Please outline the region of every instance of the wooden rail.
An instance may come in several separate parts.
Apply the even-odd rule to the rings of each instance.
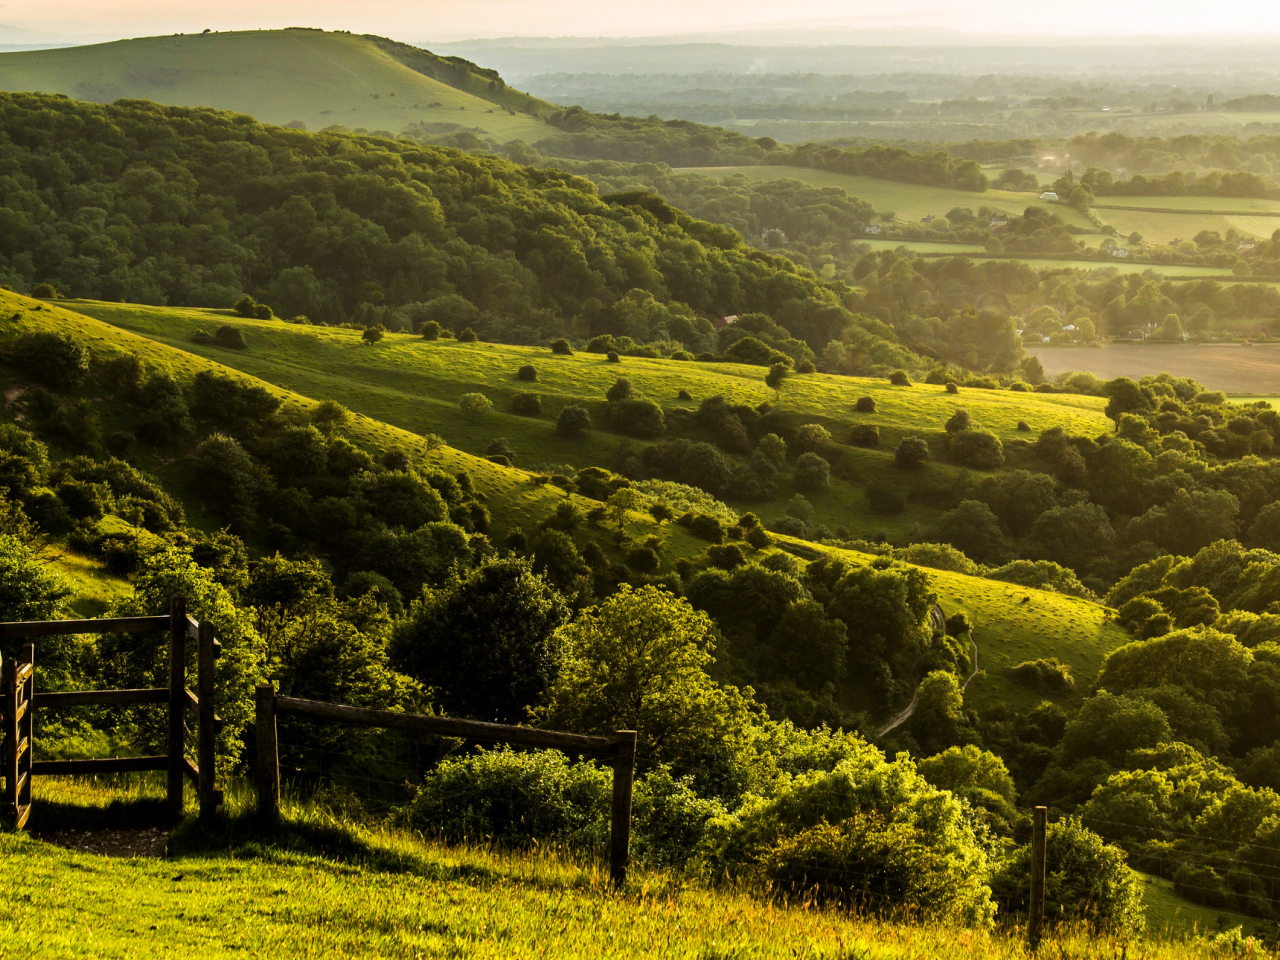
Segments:
[[[6,785],[0,801],[20,829],[31,813],[31,778],[41,775],[89,775],[166,770],[168,810],[175,819],[183,813],[183,786],[188,778],[197,786],[202,820],[212,817],[223,796],[215,787],[215,738],[223,723],[214,710],[214,662],[222,650],[210,624],[188,617],[184,597],[172,597],[169,614],[161,616],[0,623],[0,639],[99,633],[135,633],[164,630],[169,633],[168,684],[162,687],[118,690],[34,692],[34,646],[26,644],[21,658],[0,664],[0,732],[3,736],[0,773]],[[86,706],[126,706],[167,704],[167,743],[164,755],[56,761],[34,761],[33,715],[37,711]],[[197,716],[197,757],[194,763],[185,755],[185,714],[190,709]],[[197,694],[186,688],[187,640],[197,641]]]
[[[619,731],[612,737],[576,734],[445,717],[411,714],[278,696],[272,685],[259,685],[255,691],[258,811],[265,820],[273,821],[278,817],[280,784],[277,718],[281,714],[369,727],[403,730],[433,735],[555,749],[575,755],[587,755],[610,761],[613,771],[611,818],[610,867],[614,882],[623,883],[628,866],[637,733],[633,731]]]

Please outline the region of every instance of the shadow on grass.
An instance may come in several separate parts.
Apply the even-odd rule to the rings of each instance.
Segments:
[[[26,829],[34,836],[69,830],[90,831],[129,830],[172,826],[174,822],[168,811],[164,798],[128,798],[116,799],[102,805],[89,805],[41,798],[34,803]]]

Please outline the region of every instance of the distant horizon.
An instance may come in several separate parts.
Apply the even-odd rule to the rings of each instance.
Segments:
[[[1081,0],[1070,7],[999,0],[960,12],[955,5],[929,0],[801,0],[790,5],[788,18],[773,17],[776,6],[757,0],[656,0],[642,9],[629,5],[567,0],[537,7],[514,0],[475,0],[467,5],[424,4],[407,0],[224,0],[182,4],[180,10],[158,0],[12,0],[0,4],[0,44],[89,43],[169,34],[309,27],[386,35],[411,42],[438,43],[493,42],[678,42],[687,38],[720,38],[754,35],[834,32],[848,35],[924,37],[968,45],[985,42],[1033,45],[1091,41],[1127,42],[1280,43],[1280,5],[1190,8],[1148,1],[1119,6],[1099,0]],[[779,37],[784,45],[798,44]]]

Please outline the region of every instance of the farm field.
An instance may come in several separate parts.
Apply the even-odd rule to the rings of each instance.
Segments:
[[[1263,394],[1280,393],[1280,345],[1260,344],[1247,347],[1231,345],[1151,344],[1107,344],[1100,347],[1027,347],[1027,353],[1039,358],[1049,376],[1076,371],[1090,372],[1107,379],[1119,376],[1138,377],[1166,372],[1179,376],[1192,377],[1211,389],[1233,394]]]
[[[502,467],[466,451],[479,450],[494,436],[508,436],[520,456],[516,467],[540,462],[612,465],[621,436],[594,430],[590,444],[578,448],[554,435],[553,420],[563,402],[600,396],[620,371],[669,409],[681,383],[699,399],[719,392],[751,404],[770,398],[761,367],[625,358],[621,368],[594,354],[556,357],[545,350],[488,344],[430,343],[405,335],[392,335],[374,348],[361,346],[356,330],[286,325],[278,321],[241,321],[251,348],[237,352],[190,343],[190,331],[227,321],[228,311],[189,310],[66,301],[26,313],[24,322],[74,332],[104,354],[129,350],[147,363],[187,380],[201,369],[238,369],[282,397],[289,407],[306,408],[318,397],[338,400],[358,415],[349,432],[354,440],[376,450],[395,446],[422,451],[422,433],[437,432],[451,445],[431,455],[446,470],[467,469],[492,511],[496,537],[515,524],[530,529],[566,495],[552,485],[536,486],[522,469]],[[978,625],[983,666],[992,669],[971,688],[979,702],[1019,701],[1023,694],[1003,672],[1002,666],[1041,656],[1058,656],[1071,662],[1082,687],[1092,679],[1104,653],[1127,640],[1125,633],[1105,621],[1103,608],[1054,594],[936,570],[927,570],[946,610],[965,610]],[[876,419],[886,437],[937,433],[958,404],[1002,437],[1027,436],[1015,429],[1020,418],[1038,430],[1058,423],[1087,436],[1108,429],[1099,398],[964,389],[959,399],[937,386],[892,387],[887,381],[817,376],[790,378],[782,400],[804,420],[848,427],[856,398],[865,394],[877,398]],[[812,495],[817,522],[847,525],[858,537],[884,530],[901,537],[893,522],[927,525],[935,514],[917,507],[894,519],[870,514],[859,485],[839,480],[826,495]],[[664,570],[682,556],[698,556],[706,547],[683,527],[635,517],[631,522],[635,537],[657,533],[667,541]],[[534,361],[547,407],[539,420],[505,414],[507,397],[527,385],[513,379],[516,367]],[[456,396],[480,388],[496,402],[485,426],[468,424],[456,411]],[[846,448],[863,482],[893,470],[890,453]],[[91,611],[109,595],[111,585],[87,576],[78,604]],[[180,464],[143,463],[182,489]],[[777,502],[740,505],[776,517],[792,491],[785,489]],[[9,314],[33,301],[0,291],[0,313]],[[957,472],[958,468],[934,463],[921,479]],[[188,513],[208,524],[194,503]],[[849,553],[850,561],[870,562],[867,556]]]
[[[976,210],[979,206],[990,206],[1007,214],[1019,214],[1029,206],[1051,210],[1066,223],[1093,230],[1093,225],[1079,212],[1063,204],[1039,200],[1036,194],[993,190],[977,193],[941,187],[924,186],[830,172],[806,167],[780,166],[680,168],[680,171],[721,178],[740,174],[754,180],[797,179],[816,186],[836,186],[871,204],[880,212],[893,212],[903,219],[918,219],[928,214],[943,215],[955,206],[966,207]]]
[[[897,960],[926,956],[940,960],[1012,960],[1026,956],[1020,930],[975,931],[935,924],[880,921],[845,909],[788,902],[745,886],[719,887],[635,869],[622,891],[614,888],[599,865],[588,858],[571,859],[550,850],[524,854],[431,842],[383,828],[357,826],[315,806],[286,803],[284,823],[267,836],[248,822],[248,793],[233,782],[229,797],[237,810],[220,834],[204,835],[189,822],[170,840],[167,855],[106,856],[65,848],[27,834],[0,834],[0,865],[11,891],[0,903],[0,924],[7,932],[7,948],[17,956],[190,958],[282,954],[292,957],[568,957],[720,957]],[[55,779],[37,780],[36,815],[44,808],[89,824],[117,797],[154,804],[163,795],[158,781],[150,778],[116,792],[103,785]],[[1043,948],[1084,960],[1119,956],[1120,942],[1069,930],[1050,935]],[[1151,960],[1191,960],[1205,949],[1182,925],[1162,940],[1143,942],[1143,955]],[[1153,919],[1179,910],[1177,898],[1165,889],[1149,908]]]
[[[1222,268],[1204,266],[1143,263],[1119,260],[1075,260],[1019,257],[1015,254],[1003,255],[997,258],[984,257],[985,249],[982,245],[937,242],[870,238],[858,241],[876,250],[905,248],[925,257],[952,256],[974,256],[983,259],[1001,259],[1028,263],[1039,269],[1079,269],[1088,271],[1114,269],[1121,275],[1140,274],[1150,271],[1161,277],[1194,279],[1204,277],[1220,277],[1224,275]]]
[[[1123,237],[1135,231],[1141,234],[1147,243],[1164,243],[1176,239],[1190,239],[1203,230],[1217,231],[1224,236],[1229,229],[1234,229],[1245,235],[1259,239],[1269,238],[1276,229],[1280,229],[1280,218],[1255,214],[1236,215],[1190,210],[1180,213],[1170,213],[1153,210],[1127,210],[1100,208],[1095,211]],[[1238,201],[1220,199],[1219,204],[1234,204]],[[1150,198],[1162,201],[1185,199],[1186,198]]]
[[[298,120],[314,131],[334,124],[398,134],[413,122],[456,124],[502,141],[514,139],[540,140],[555,130],[526,114],[510,115],[506,109],[410,69],[363,37],[312,30],[281,30],[146,38],[95,45],[0,54],[0,90],[61,93],[76,99],[109,102],[119,98],[148,99],[179,106],[203,106],[249,114],[266,123],[282,125]]]

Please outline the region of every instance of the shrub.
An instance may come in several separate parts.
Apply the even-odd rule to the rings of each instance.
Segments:
[[[849,440],[851,445],[864,448],[873,448],[878,447],[880,440],[880,433],[878,425],[866,424],[857,424],[851,428]]]
[[[472,343],[477,341],[478,337],[471,327],[466,327],[457,334],[456,341],[463,343]]]
[[[855,404],[855,411],[862,413],[874,413],[876,410],[876,402],[874,398],[869,396],[863,396],[858,399]]]
[[[828,489],[830,482],[830,464],[818,454],[810,452],[802,454],[798,459],[795,468],[794,474],[796,486],[806,492],[821,492]]]
[[[1055,658],[1046,658],[1029,661],[1025,661],[1007,669],[1014,681],[1039,693],[1065,695],[1072,693],[1075,688],[1075,682],[1068,665]]]
[[[896,386],[912,386],[910,378],[906,372],[902,370],[898,370],[889,375],[889,379],[890,383]]]
[[[677,399],[684,401],[693,401],[693,395],[686,389],[682,389],[678,391]]]
[[[237,326],[225,325],[218,328],[215,333],[214,339],[218,345],[232,349],[247,349],[247,345],[242,331]]]
[[[659,569],[660,559],[656,551],[650,547],[640,546],[628,552],[626,562],[631,569],[641,574],[653,574]]]
[[[899,444],[895,451],[895,464],[899,469],[921,470],[928,462],[930,458],[928,444],[920,437],[905,437]]]
[[[725,359],[741,363],[760,365],[768,365],[771,361],[773,351],[765,344],[757,338],[748,336],[737,341],[725,351]]]
[[[1076,818],[1069,817],[1048,826],[1046,842],[1053,855],[1054,867],[1048,874],[1045,890],[1045,910],[1049,915],[1085,922],[1096,929],[1127,931],[1137,929],[1143,921],[1144,913],[1141,885],[1136,875],[1126,864],[1125,854],[1082,826]],[[1031,851],[1029,843],[1000,863],[990,880],[993,895],[1013,913],[1023,912],[1031,875]]]
[[[520,847],[551,841],[573,845],[599,843],[607,833],[607,810],[611,793],[610,775],[592,763],[575,763],[558,751],[518,751],[506,747],[469,756],[446,759],[426,776],[411,802],[397,814],[403,821],[415,827],[439,831],[451,840],[491,840]],[[466,796],[466,803],[458,803],[457,796]]]
[[[958,407],[953,414],[946,422],[945,429],[948,434],[955,433],[974,428],[976,425],[967,410]]]
[[[540,395],[532,393],[520,393],[513,396],[511,403],[511,409],[513,413],[526,416],[537,416],[541,414],[542,408],[542,400]]]
[[[815,372],[816,368],[812,361],[806,358],[798,362],[795,367],[795,372],[798,374],[810,374]]]
[[[557,433],[563,437],[576,438],[583,436],[590,429],[591,423],[589,411],[581,405],[568,405],[562,409],[557,419]]]
[[[53,333],[27,333],[19,337],[14,344],[13,351],[14,360],[23,373],[35,380],[57,390],[71,390],[79,386],[88,375],[90,364],[90,352],[68,335]]]
[[[617,431],[639,438],[653,438],[661,435],[666,431],[665,420],[662,409],[654,401],[641,397],[630,397],[612,405],[610,411],[610,423]]]
[[[819,424],[809,423],[798,428],[794,436],[795,441],[802,451],[817,452],[832,441],[831,434],[826,428]]]
[[[31,292],[31,296],[35,299],[55,299],[59,297],[58,293],[52,284],[45,282],[36,285]]]
[[[474,392],[462,395],[459,399],[458,404],[460,413],[472,422],[489,412],[492,407],[492,402],[482,393]]]
[[[274,314],[272,308],[265,304],[259,303],[255,306],[254,317],[260,320],[270,320],[274,319]]]
[[[485,459],[495,464],[505,467],[509,467],[513,466],[510,458],[505,455],[499,454],[486,454]]]
[[[759,551],[767,549],[773,545],[773,541],[763,526],[758,525],[748,528],[744,538],[745,542],[754,550]]]
[[[996,435],[987,431],[975,430],[964,430],[949,437],[948,444],[948,451],[953,460],[962,465],[978,469],[992,469],[1004,463],[1004,446]]]
[[[428,320],[420,327],[420,334],[423,339],[429,341],[438,341],[441,334],[441,326],[436,320]]]
[[[619,376],[606,392],[606,398],[611,404],[634,396],[634,391],[631,382],[627,379]]]
[[[556,355],[563,355],[568,356],[573,354],[572,348],[567,340],[562,337],[553,341],[550,346],[551,352]]]
[[[962,552],[949,544],[933,543],[924,542],[910,545],[894,551],[893,556],[897,559],[914,564],[942,570],[947,570],[968,575],[978,575],[982,569]]]
[[[614,363],[620,363],[620,358],[619,354],[615,351],[610,350],[606,356],[607,362]]]
[[[870,509],[875,513],[882,515],[895,515],[900,514],[905,510],[906,498],[902,492],[885,484],[874,483],[866,486],[865,493]]]
[[[242,317],[247,318],[254,318],[256,314],[257,304],[252,296],[245,294],[234,303],[232,307],[233,312]]]
[[[689,525],[690,531],[693,535],[716,544],[722,543],[725,537],[724,528],[719,519],[706,514],[696,514],[691,519]]]
[[[381,341],[385,335],[384,328],[380,325],[365,328],[362,334],[362,341],[371,345]]]
[[[1015,429],[1019,432],[1031,432],[1031,427],[1025,420],[1019,420]]]
[[[533,365],[526,364],[521,366],[518,370],[516,375],[518,380],[526,382],[533,382],[538,379],[537,370]]]
[[[952,381],[948,381],[945,386],[946,392],[950,394],[958,394],[958,387],[956,383]]]
[[[714,566],[722,569],[731,570],[743,565],[745,561],[745,556],[741,547],[735,543],[711,545],[706,551],[709,562]]]

